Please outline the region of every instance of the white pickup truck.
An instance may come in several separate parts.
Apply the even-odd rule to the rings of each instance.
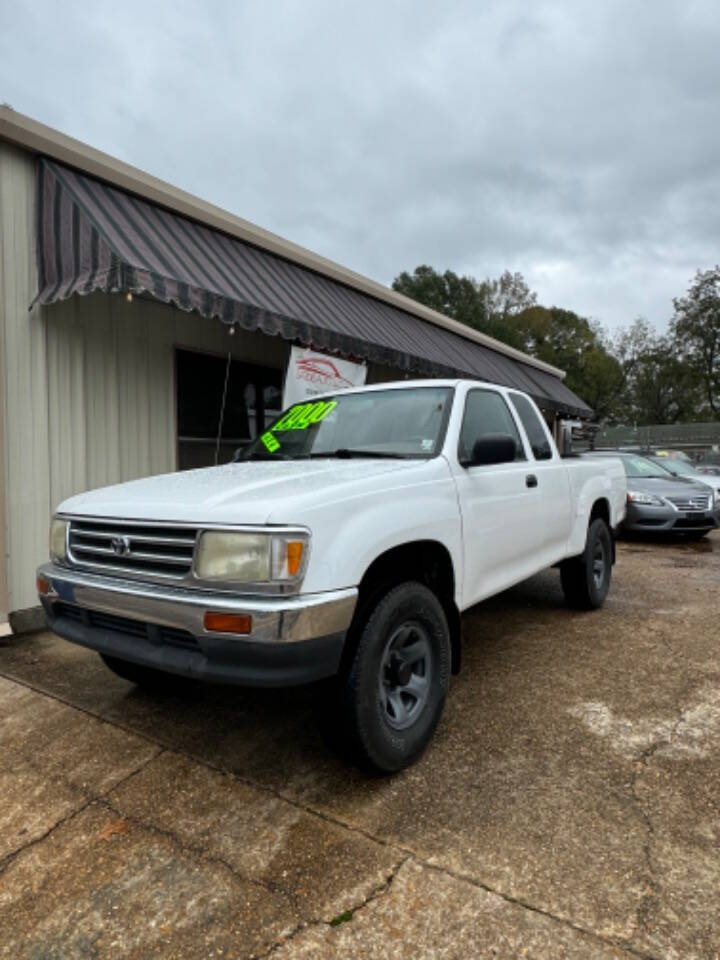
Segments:
[[[285,686],[333,677],[329,692],[345,742],[359,760],[378,771],[396,771],[416,759],[431,737],[443,710],[451,673],[460,669],[461,611],[545,568],[558,564],[566,600],[575,608],[598,608],[608,593],[614,556],[613,530],[624,517],[627,484],[620,461],[559,457],[551,436],[533,401],[516,391],[478,382],[431,380],[384,384],[319,397],[290,408],[228,465],[134,481],[78,495],[61,504],[50,528],[50,562],[38,569],[38,591],[53,632],[98,651],[111,670],[133,682],[152,686],[170,674],[239,685]]]

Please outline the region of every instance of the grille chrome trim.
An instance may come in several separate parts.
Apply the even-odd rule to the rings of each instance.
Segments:
[[[191,574],[198,528],[184,524],[170,525],[153,522],[102,520],[73,517],[69,519],[68,544],[68,558],[73,564],[117,574],[133,574],[154,579],[171,580],[184,579]],[[124,540],[127,548],[120,551],[113,549],[113,541]]]
[[[689,511],[706,511],[710,509],[710,494],[706,495],[702,494],[689,497],[665,497],[677,510],[686,512]]]

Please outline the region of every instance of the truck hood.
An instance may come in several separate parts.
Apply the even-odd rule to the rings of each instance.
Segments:
[[[428,460],[318,460],[314,461],[245,462],[151,477],[106,487],[71,497],[58,506],[59,513],[107,518],[172,521],[198,523],[256,524],[297,522],[298,514],[314,507],[354,496],[361,488],[371,494],[381,492],[385,482],[399,474],[427,470]]]

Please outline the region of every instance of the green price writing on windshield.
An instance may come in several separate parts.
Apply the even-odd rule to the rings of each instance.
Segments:
[[[272,432],[277,432],[289,430],[305,430],[312,424],[321,422],[337,405],[337,400],[320,401],[296,405],[282,419],[271,428]]]
[[[313,424],[322,422],[337,405],[336,399],[328,401],[318,401],[298,405],[292,408],[270,430],[265,432],[260,438],[265,447],[271,452],[277,451],[281,443],[272,435],[277,432],[293,430],[305,430]]]

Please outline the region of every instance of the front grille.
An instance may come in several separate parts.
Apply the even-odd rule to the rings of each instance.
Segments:
[[[54,615],[92,627],[133,637],[155,644],[161,644],[188,649],[198,649],[197,641],[190,632],[168,626],[151,624],[143,621],[79,607],[70,604],[56,603],[53,609]]]
[[[679,498],[675,497],[666,497],[679,511],[705,511],[709,509],[710,505],[710,495],[702,495]]]
[[[71,519],[70,523],[69,538],[70,559],[76,563],[119,573],[130,573],[176,579],[181,579],[188,575],[191,569],[198,528],[173,525],[169,526],[113,521]]]

